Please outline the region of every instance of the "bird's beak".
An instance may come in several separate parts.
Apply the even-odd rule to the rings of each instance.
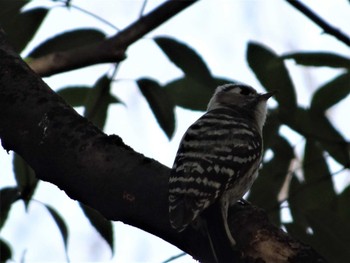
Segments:
[[[263,93],[265,94],[260,94],[260,99],[267,101],[268,99],[277,93],[277,91],[270,91],[272,92]]]

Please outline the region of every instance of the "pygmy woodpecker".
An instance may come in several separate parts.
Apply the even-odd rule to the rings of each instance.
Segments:
[[[214,203],[219,203],[224,226],[228,238],[234,246],[235,242],[230,233],[227,222],[227,216],[228,208],[239,200],[250,188],[256,178],[262,157],[262,129],[265,122],[267,110],[267,101],[274,93],[259,94],[252,87],[242,84],[226,84],[217,88],[208,105],[207,112],[193,124],[189,128],[182,138],[171,172],[169,180],[169,213],[171,226],[180,232],[196,220],[201,213]]]

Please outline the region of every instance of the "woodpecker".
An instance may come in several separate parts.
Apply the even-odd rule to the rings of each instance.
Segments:
[[[219,204],[225,230],[227,237],[234,247],[235,242],[230,232],[227,222],[227,216],[228,208],[242,198],[245,193],[249,190],[257,176],[262,157],[263,146],[262,137],[262,129],[266,119],[267,109],[267,101],[275,92],[260,94],[252,87],[242,84],[226,84],[216,88],[215,92],[209,102],[206,113],[188,128],[181,141],[169,178],[169,215],[171,226],[179,232],[183,231],[192,223],[209,207],[215,203]]]

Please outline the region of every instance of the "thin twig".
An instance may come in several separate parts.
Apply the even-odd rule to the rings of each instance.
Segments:
[[[184,253],[181,253],[177,255],[171,257],[165,261],[162,262],[164,263],[168,263],[177,259],[186,255],[186,253],[182,252]]]
[[[152,11],[113,36],[100,42],[85,45],[75,49],[59,52],[52,53],[46,56],[31,60],[28,64],[36,73],[43,77],[49,76],[67,71],[101,63],[118,63],[125,59],[125,52],[128,47],[154,29],[179,13],[198,0],[188,0],[184,1],[172,0],[168,0]]]
[[[147,0],[144,0],[142,4],[142,5],[139,16],[141,18],[144,14],[145,9],[147,4]]]
[[[120,29],[110,22],[103,18],[99,16],[94,13],[80,7],[75,5],[70,5],[70,7],[78,10],[79,11],[88,15],[105,24],[109,26],[115,30],[120,31]]]
[[[115,30],[120,31],[120,29],[118,28],[113,24],[100,16],[99,16],[94,13],[80,7],[72,4],[71,5],[70,1],[60,0],[56,1],[59,2],[63,3],[63,6],[69,8],[73,8],[92,17],[101,22],[109,26]],[[59,7],[61,7],[60,5]]]
[[[350,38],[338,29],[332,26],[301,2],[296,0],[286,0],[288,3],[297,9],[316,24],[321,27],[324,31],[325,32],[335,37],[340,41],[347,45],[348,46],[350,46]]]

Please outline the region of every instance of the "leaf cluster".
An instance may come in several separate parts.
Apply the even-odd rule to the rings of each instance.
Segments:
[[[264,163],[259,176],[249,195],[249,200],[269,212],[270,217],[277,225],[284,226],[288,232],[313,246],[331,262],[346,262],[350,255],[346,248],[350,243],[349,211],[348,206],[350,202],[350,186],[340,193],[335,192],[332,174],[327,159],[331,157],[347,170],[350,166],[349,143],[334,126],[326,114],[327,110],[348,96],[350,91],[350,59],[340,54],[325,52],[299,52],[284,54],[279,54],[259,43],[249,42],[246,57],[250,68],[266,91],[279,91],[275,98],[279,106],[270,111],[264,131],[265,150],[272,151],[272,157]],[[153,40],[173,64],[183,72],[182,76],[163,85],[151,78],[139,78],[136,82],[142,94],[147,101],[162,130],[171,140],[176,126],[174,109],[177,106],[192,110],[204,111],[216,86],[236,81],[225,77],[213,76],[201,56],[189,46],[174,39],[163,37],[157,37]],[[73,86],[61,88],[58,92],[72,107],[85,107],[84,115],[100,128],[105,126],[109,105],[122,102],[110,93],[112,78],[106,73],[92,86]],[[45,8],[38,8],[23,12],[22,8],[29,2],[25,0],[9,1],[0,0],[0,23],[19,54],[24,50],[35,34],[50,10]],[[4,226],[12,205],[17,201],[22,200],[27,208],[38,185],[38,181],[33,171],[20,156],[14,155],[13,164],[17,186],[0,189],[1,202],[0,229]],[[327,67],[341,69],[340,74],[319,87],[312,95],[310,107],[301,107],[297,102],[297,89],[285,64],[285,60],[292,60],[303,67]],[[106,36],[100,30],[85,28],[62,33],[46,40],[28,53],[27,61],[47,55],[53,52],[62,51],[103,40]],[[94,210],[81,204],[82,211],[105,240],[113,252],[113,237],[112,224]],[[298,169],[304,174],[302,180],[296,176],[297,171],[291,169],[291,163],[298,159],[290,142],[280,131],[282,126],[286,126],[304,138],[305,145],[301,165]],[[66,250],[69,231],[65,221],[56,210],[47,204],[43,204],[47,209],[60,231]],[[0,262],[11,258],[11,247],[5,240],[0,239]],[[288,203],[292,218],[292,223],[281,222],[281,206]],[[284,185],[289,186],[285,200],[277,199]]]
[[[279,91],[275,97],[278,106],[270,111],[264,130],[265,151],[270,150],[273,157],[264,163],[259,176],[252,188],[248,197],[251,202],[267,210],[271,219],[278,225],[286,227],[287,231],[314,247],[327,259],[332,262],[345,262],[350,255],[345,248],[349,243],[350,229],[348,224],[350,217],[349,209],[345,206],[350,202],[349,196],[350,186],[340,194],[335,191],[332,174],[327,159],[332,158],[342,166],[342,170],[350,168],[349,143],[334,126],[326,114],[327,110],[347,97],[350,92],[350,59],[339,54],[327,52],[298,52],[279,55],[269,48],[259,43],[249,42],[247,50],[247,59],[249,66],[263,87],[268,91]],[[155,41],[172,63],[182,70],[184,76],[162,86],[154,80],[148,79],[141,79],[137,81],[139,87],[154,113],[160,126],[169,137],[173,134],[174,126],[174,107],[178,106],[193,110],[206,110],[206,104],[212,95],[215,87],[221,84],[236,81],[228,79],[212,76],[208,68],[201,57],[192,49],[186,45],[173,39],[161,37],[156,37]],[[310,107],[306,108],[297,104],[297,91],[285,62],[287,60],[293,60],[301,66],[326,67],[341,69],[340,74],[319,87],[312,95]],[[280,131],[282,126],[287,126],[302,137],[305,144],[301,167],[296,168],[303,174],[302,180],[296,176],[298,171],[291,169],[292,165],[298,158],[291,143]],[[281,210],[286,202],[292,215],[292,223],[281,222]],[[283,200],[277,198],[283,190],[287,197]]]

